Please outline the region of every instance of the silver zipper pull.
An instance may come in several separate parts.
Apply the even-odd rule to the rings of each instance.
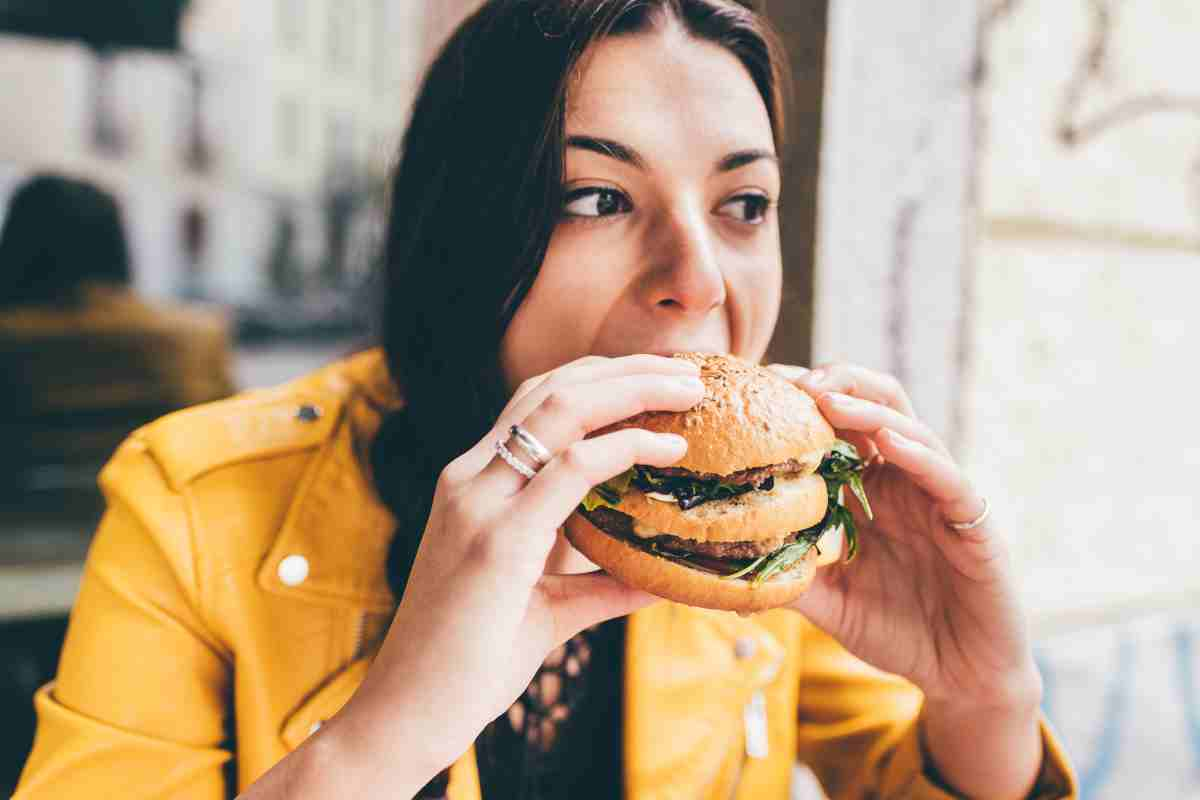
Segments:
[[[768,724],[766,700],[763,691],[756,691],[744,708],[745,744],[746,755],[750,758],[759,759],[766,759],[769,751],[768,734]]]

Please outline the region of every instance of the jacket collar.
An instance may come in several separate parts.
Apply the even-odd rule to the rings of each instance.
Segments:
[[[365,453],[385,414],[401,405],[379,349],[362,352],[301,380],[295,394],[309,398],[321,420],[329,419],[330,435],[321,443],[301,480],[282,525],[258,574],[259,585],[268,592],[315,604],[380,612],[390,611],[395,604],[386,576],[387,553],[395,528],[395,519],[375,492]],[[308,573],[300,582],[284,582],[279,565],[291,556],[303,557]]]

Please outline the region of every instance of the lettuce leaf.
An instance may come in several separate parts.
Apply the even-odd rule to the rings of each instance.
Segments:
[[[635,475],[635,469],[631,468],[625,472],[608,480],[592,488],[582,500],[581,505],[586,511],[590,512],[602,506],[616,508],[627,491]]]

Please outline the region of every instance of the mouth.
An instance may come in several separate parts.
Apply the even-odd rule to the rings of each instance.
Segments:
[[[700,352],[727,355],[729,354],[727,350],[723,348],[712,348],[699,345],[681,345],[676,347],[658,348],[652,348],[644,350],[643,353],[666,357],[670,357],[678,353]]]

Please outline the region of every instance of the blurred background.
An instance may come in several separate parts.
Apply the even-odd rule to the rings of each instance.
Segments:
[[[884,5],[839,0],[761,1],[790,49],[796,89],[784,185],[785,305],[771,358],[796,364],[847,359],[892,372],[909,387],[919,413],[944,436],[987,495],[1011,540],[1046,682],[1045,710],[1068,744],[1088,798],[1200,798],[1200,580],[1197,547],[1200,438],[1194,418],[1200,327],[1200,5],[1190,0],[936,0]],[[6,0],[0,3],[0,318],[0,379],[7,397],[0,429],[0,792],[10,792],[32,739],[32,690],[51,677],[100,502],[93,484],[98,467],[128,430],[168,410],[287,380],[369,343],[368,278],[378,247],[384,187],[422,68],[472,0],[120,0]],[[15,264],[35,264],[48,278],[35,297],[12,291]],[[798,770],[797,796],[819,796]]]

